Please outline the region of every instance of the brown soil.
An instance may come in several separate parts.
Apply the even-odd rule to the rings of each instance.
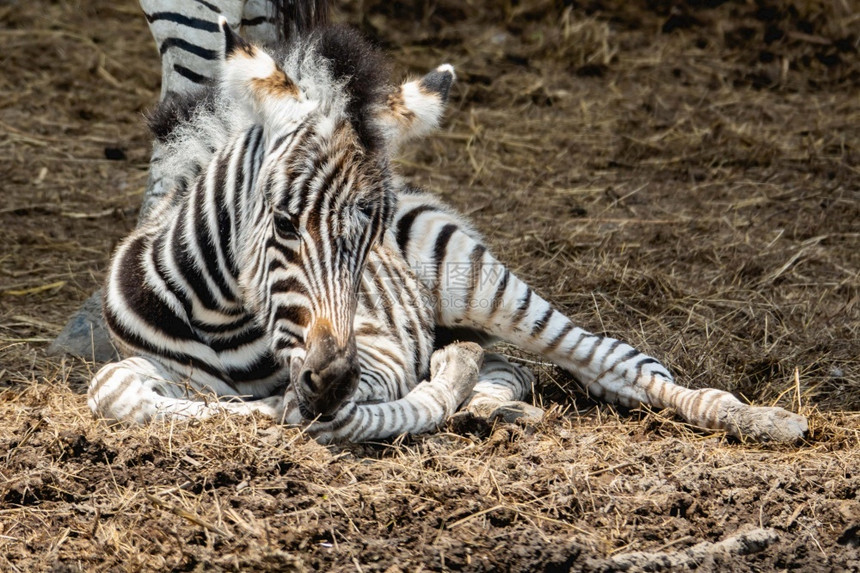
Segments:
[[[160,67],[144,20],[133,2],[0,2],[0,246],[0,570],[166,570],[549,571],[621,569],[624,561],[607,559],[637,551],[677,552],[754,528],[771,528],[779,540],[765,550],[734,558],[720,552],[686,565],[701,570],[860,570],[860,171],[860,23],[849,1],[662,2],[591,1],[564,6],[548,0],[363,2],[363,14],[342,2],[338,17],[359,25],[390,51],[400,72],[420,73],[448,60],[458,68],[459,80],[444,130],[400,160],[401,172],[471,215],[502,259],[586,328],[620,337],[661,358],[686,385],[723,387],[759,404],[778,404],[810,416],[811,437],[796,447],[763,447],[689,429],[666,412],[622,412],[588,401],[564,373],[509,348],[504,351],[535,366],[540,384],[535,400],[553,410],[537,428],[460,419],[438,434],[354,447],[321,447],[297,432],[257,419],[236,418],[125,430],[110,429],[91,418],[83,395],[94,364],[45,356],[44,349],[78,305],[99,285],[112,247],[133,226],[147,176],[148,142],[139,115],[157,100]]]

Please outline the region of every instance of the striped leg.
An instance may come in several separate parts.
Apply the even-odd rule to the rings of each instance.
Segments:
[[[230,395],[235,393],[229,386],[216,380],[195,380],[190,378],[182,379],[155,359],[143,357],[131,357],[118,362],[107,364],[97,372],[92,381],[88,393],[88,405],[93,412],[105,419],[130,424],[144,424],[156,419],[185,418],[206,418],[223,413],[250,414],[257,412],[276,419],[281,418],[283,410],[283,397],[279,396],[251,401],[228,401]]]
[[[145,14],[154,40],[161,56],[162,66],[162,100],[169,93],[179,94],[191,92],[205,85],[217,75],[219,60],[223,51],[223,37],[218,27],[218,16],[224,16],[232,28],[238,30],[241,25],[245,4],[242,0],[210,0],[206,2],[178,2],[174,0],[139,0],[140,6]]]
[[[232,26],[238,27],[242,18],[243,2],[235,0],[216,0],[198,3],[190,2],[179,3],[174,0],[140,0],[139,4],[146,16],[153,38],[161,56],[162,72],[162,99],[199,90],[216,77],[223,47],[223,38],[217,26],[219,14],[224,16]],[[160,143],[155,142],[151,158],[149,179],[140,212],[140,222],[144,221],[158,203],[171,189],[174,182],[165,180],[161,161],[163,153]]]
[[[531,392],[534,376],[528,369],[511,363],[501,355],[493,353],[485,353],[483,365],[479,374],[479,380],[462,409],[480,417],[492,420],[499,419],[509,423],[521,417],[539,422],[543,415],[543,410],[523,401]]]
[[[451,344],[434,352],[431,359],[431,380],[421,382],[405,396],[398,400],[373,404],[360,404],[353,401],[344,404],[331,421],[310,423],[305,430],[320,442],[357,442],[383,439],[403,434],[417,434],[432,431],[442,425],[469,396],[477,382],[482,360],[483,350],[477,344],[467,342]],[[288,390],[285,422],[304,425],[293,393]]]
[[[432,431],[444,423],[470,395],[477,382],[484,351],[475,343],[456,343],[434,352],[431,362],[431,379],[419,384],[403,398],[393,401],[370,404],[361,404],[351,401],[344,405],[331,421],[307,423],[300,413],[294,391],[290,388],[285,395],[247,401],[229,401],[229,389],[210,380],[177,380],[177,375],[155,360],[142,357],[134,357],[104,366],[94,377],[88,393],[88,404],[93,412],[106,419],[131,424],[144,424],[156,419],[206,418],[226,413],[248,415],[256,412],[283,422],[306,426],[308,434],[323,442],[355,442],[382,439],[407,433],[414,434]]]
[[[357,351],[361,369],[361,374],[358,386],[352,400],[358,403],[391,402],[400,399],[411,391],[419,381],[413,372],[414,368],[408,366],[410,354],[384,326],[374,323],[365,317],[356,317],[355,326]]]
[[[174,0],[139,0],[140,7],[146,15],[150,30],[161,57],[162,71],[162,100],[172,95],[192,93],[210,83],[218,76],[223,50],[224,37],[218,26],[219,15],[225,17],[232,28],[240,31],[249,41],[273,44],[277,39],[278,33],[273,21],[273,4],[265,0],[209,0],[205,2],[178,2]],[[150,173],[146,191],[140,211],[140,221],[145,220],[157,204],[172,188],[176,182],[165,180],[161,161],[163,153],[160,143],[154,142],[150,165]]]
[[[432,198],[420,193],[401,194],[396,224],[398,246],[435,297],[437,323],[457,327],[471,327],[499,337],[526,350],[543,355],[572,373],[586,390],[594,396],[629,407],[648,405],[658,408],[673,407],[684,420],[701,427],[724,430],[733,435],[750,437],[764,441],[794,441],[807,432],[806,419],[779,408],[752,407],[742,403],[729,393],[714,389],[692,390],[676,385],[667,369],[656,360],[615,339],[592,334],[576,326],[495,259],[466,223]]]

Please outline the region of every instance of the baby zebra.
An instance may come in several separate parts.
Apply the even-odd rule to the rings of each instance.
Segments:
[[[92,411],[105,418],[134,424],[159,419],[256,412],[303,427],[320,441],[363,441],[434,430],[461,407],[482,416],[539,416],[537,409],[523,403],[534,380],[528,371],[477,345],[499,338],[544,356],[569,371],[591,395],[626,406],[671,407],[692,424],[762,440],[791,441],[805,435],[806,419],[779,408],[751,407],[718,389],[690,390],[677,385],[660,362],[615,339],[591,334],[573,324],[495,259],[466,219],[429,194],[408,187],[394,175],[391,160],[401,145],[437,126],[455,74],[448,64],[397,88],[388,86],[383,58],[351,29],[324,26],[311,30],[271,53],[235,35],[222,17],[223,50],[217,82],[205,92],[163,103],[150,121],[163,150],[159,167],[170,192],[115,252],[105,286],[104,317],[124,360],[104,366],[92,379],[88,399]]]

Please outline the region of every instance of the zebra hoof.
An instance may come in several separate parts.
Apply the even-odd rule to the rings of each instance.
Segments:
[[[435,351],[431,357],[431,381],[443,381],[449,386],[453,393],[457,404],[461,404],[471,393],[478,379],[478,374],[483,362],[483,349],[477,344],[470,342],[458,342],[444,347]]]
[[[493,422],[499,420],[508,423],[513,423],[518,420],[528,423],[537,423],[542,420],[545,413],[543,409],[537,407],[522,401],[508,401],[501,404],[488,416],[488,421]]]
[[[45,352],[50,356],[59,356],[67,354],[98,362],[106,362],[119,359],[119,355],[113,345],[102,315],[102,291],[98,290],[85,301],[80,308],[68,322],[62,331]]]
[[[475,369],[475,376],[483,363],[483,350],[478,344],[471,342],[458,342],[446,346],[440,349],[435,351],[431,357],[431,379],[435,378],[443,372],[454,374],[454,372],[448,370]]]
[[[795,442],[805,437],[808,431],[808,423],[805,417],[788,411],[778,407],[755,407],[743,405],[738,405],[728,410],[726,420],[727,431],[734,436],[741,438],[750,438],[761,442],[784,443],[790,443]]]

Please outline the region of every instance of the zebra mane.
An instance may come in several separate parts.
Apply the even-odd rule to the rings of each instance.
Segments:
[[[389,82],[389,66],[383,55],[357,32],[349,27],[336,25],[322,27],[286,43],[267,49],[284,71],[299,87],[308,99],[316,101],[322,114],[334,119],[345,119],[350,122],[362,146],[371,153],[384,149],[382,135],[375,119],[392,88]],[[193,93],[167,96],[147,117],[148,125],[157,142],[163,146],[160,162],[163,176],[176,188],[182,189],[199,174],[221,147],[237,134],[253,127],[257,121],[247,110],[247,103],[235,100],[215,83]]]
[[[316,52],[321,60],[317,65],[324,68],[327,62],[331,78],[340,88],[333,90],[342,94],[346,98],[341,103],[343,113],[350,121],[364,147],[371,151],[379,150],[383,145],[374,118],[391,90],[390,82],[390,69],[387,59],[362,36],[355,29],[345,26],[329,26],[321,29],[317,41],[317,48]]]
[[[330,8],[328,0],[274,0],[272,4],[274,8],[276,23],[278,27],[279,39],[284,40],[302,36],[311,30],[318,29],[328,24],[330,13]]]

